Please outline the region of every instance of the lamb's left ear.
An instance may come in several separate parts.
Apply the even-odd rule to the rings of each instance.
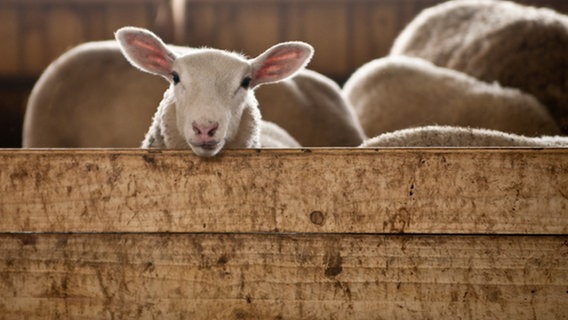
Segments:
[[[285,42],[273,46],[257,57],[251,60],[252,68],[251,87],[253,88],[261,84],[281,81],[294,75],[300,70],[305,67],[313,56],[314,50],[312,46],[303,42]]]

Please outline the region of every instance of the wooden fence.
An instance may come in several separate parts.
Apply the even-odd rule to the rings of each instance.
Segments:
[[[568,156],[566,149],[308,149],[302,150],[247,150],[225,151],[219,158],[201,159],[186,151],[96,150],[8,150],[0,152],[0,217],[0,312],[3,318],[141,318],[248,319],[564,319],[568,317]]]

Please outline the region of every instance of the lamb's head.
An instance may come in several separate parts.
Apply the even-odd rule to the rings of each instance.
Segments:
[[[123,53],[130,63],[144,71],[165,77],[169,81],[175,102],[176,120],[175,126],[187,144],[199,156],[214,156],[226,145],[231,144],[235,147],[258,147],[258,145],[234,144],[236,138],[242,139],[243,129],[256,137],[244,137],[248,141],[258,141],[259,116],[245,124],[243,114],[247,113],[246,108],[258,108],[253,90],[263,84],[277,82],[292,76],[309,62],[313,54],[313,48],[304,42],[286,42],[273,46],[256,58],[248,59],[238,54],[216,49],[195,49],[183,55],[179,55],[172,51],[155,35],[148,30],[131,27],[118,29],[116,36]]]

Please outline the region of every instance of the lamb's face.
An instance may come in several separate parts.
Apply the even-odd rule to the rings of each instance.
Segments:
[[[166,46],[161,39],[148,30],[134,27],[125,27],[118,30],[115,35],[122,52],[131,64],[146,72],[165,77],[171,84],[174,95],[176,124],[179,133],[196,154],[202,156],[212,156],[218,153],[224,146],[229,144],[235,147],[249,147],[258,145],[258,122],[260,117],[257,109],[247,109],[247,119],[242,118],[246,108],[257,108],[252,89],[264,84],[277,82],[291,77],[306,65],[313,54],[313,48],[304,42],[286,42],[274,45],[254,59],[247,60],[240,55],[213,49],[197,49],[191,53],[181,56]]]
[[[198,156],[214,156],[229,142],[234,139],[240,124],[243,111],[246,105],[254,102],[253,92],[249,87],[251,76],[251,67],[247,60],[238,55],[218,50],[211,49],[201,51],[178,58],[173,65],[172,79],[176,105],[177,127],[187,143]]]

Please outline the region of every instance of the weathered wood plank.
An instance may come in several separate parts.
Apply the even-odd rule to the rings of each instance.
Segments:
[[[120,5],[116,4],[107,6],[105,12],[105,27],[106,33],[104,39],[112,39],[115,31],[126,25],[130,25],[149,28],[151,29],[158,28],[154,21],[154,12],[157,8],[144,3],[136,5],[130,4],[122,4]]]
[[[51,57],[57,57],[72,47],[86,41],[87,37],[85,18],[84,12],[76,8],[62,6],[50,8],[49,10],[44,9],[42,13],[45,17],[45,27],[44,36],[49,40],[45,41],[49,44],[49,51],[46,55],[47,50],[39,51],[42,56],[49,59]]]
[[[173,23],[167,20],[162,25],[158,25],[155,16],[160,6],[166,4],[169,0],[67,0],[2,0],[0,4],[0,38],[3,44],[0,48],[2,59],[0,63],[0,76],[18,79],[22,77],[37,77],[48,65],[52,61],[71,47],[87,41],[112,39],[115,31],[125,25],[133,25],[161,30]]]
[[[213,30],[205,33],[211,36],[205,44],[210,43],[211,46],[223,49],[244,53],[250,57],[254,57],[260,54],[273,45],[279,42],[278,28],[279,24],[279,12],[275,10],[273,5],[265,5],[258,3],[252,5],[242,2],[237,3],[220,5],[215,7],[215,18]],[[194,25],[201,25],[201,17],[193,13]],[[192,31],[187,32],[188,40],[192,40],[195,33]],[[193,5],[188,8],[188,15],[193,12]],[[212,8],[211,4],[201,7],[204,9]],[[198,14],[206,10],[200,10]]]
[[[170,318],[201,319],[566,319],[568,312],[568,236],[423,236],[236,234],[2,234],[0,238],[0,314],[6,318],[67,318],[72,319],[119,318],[125,319]]]
[[[394,233],[487,234],[568,234],[568,149],[531,150],[527,149],[397,149],[252,150],[228,151],[213,159],[198,158],[188,151],[152,151],[134,150],[22,150],[0,151],[0,217],[0,232],[275,232]]]
[[[349,25],[350,29],[347,34],[354,35],[347,38],[351,47],[349,51],[350,61],[349,70],[352,72],[367,62],[387,55],[397,35],[403,27],[399,24],[400,18],[398,7],[389,3],[381,2],[374,2],[370,3],[354,4],[350,5]]]
[[[20,13],[19,18],[21,19],[20,24],[20,32],[17,36],[20,42],[18,46],[10,48],[17,53],[19,57],[18,65],[21,69],[17,71],[21,74],[30,75],[39,74],[48,64],[51,60],[51,57],[47,56],[45,49],[50,47],[48,39],[45,35],[46,23],[45,8],[41,7],[31,7],[26,10],[25,14]]]
[[[15,8],[2,5],[0,5],[0,43],[3,43],[0,47],[0,71],[0,75],[17,73],[21,58],[19,57],[17,48],[20,42],[18,36],[20,31],[19,26],[19,19],[18,12]]]
[[[302,2],[288,5],[288,19],[284,33],[287,40],[295,39],[305,41],[311,44],[315,48],[315,53],[313,58],[309,65],[310,69],[321,72],[332,78],[340,78],[344,75],[349,74],[352,70],[347,69],[348,58],[350,47],[347,41],[350,35],[347,34],[347,11],[348,7],[346,3],[306,3]]]

